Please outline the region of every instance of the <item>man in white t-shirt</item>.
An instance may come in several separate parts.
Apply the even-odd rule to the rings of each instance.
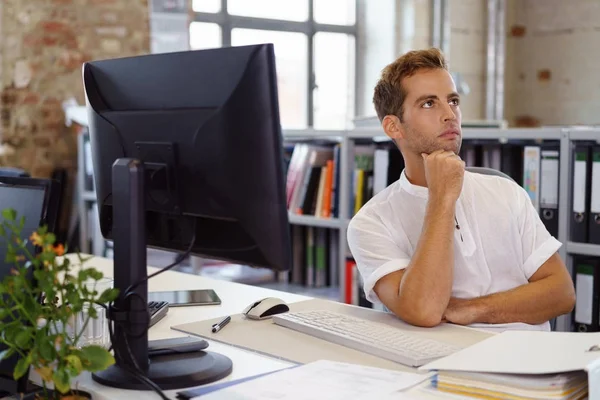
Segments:
[[[409,52],[385,68],[374,90],[374,105],[385,132],[399,148],[405,161],[405,168],[398,181],[377,194],[352,218],[348,230],[348,242],[364,282],[364,290],[368,300],[381,303],[403,320],[414,325],[430,327],[445,321],[457,324],[502,329],[550,329],[549,319],[572,311],[575,301],[574,284],[557,251],[562,244],[548,233],[525,190],[508,178],[465,172],[465,165],[458,155],[461,144],[461,122],[460,99],[442,53],[436,49]]]

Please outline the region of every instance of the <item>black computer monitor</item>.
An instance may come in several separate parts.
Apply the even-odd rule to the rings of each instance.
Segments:
[[[134,294],[126,293],[128,288],[146,277],[146,246],[179,251],[190,249],[192,254],[284,271],[290,268],[291,256],[274,52],[272,43],[259,45],[141,56],[84,63],[83,72],[96,192],[98,198],[101,230],[104,237],[114,241],[114,284],[122,292],[115,302],[111,318],[117,320],[113,342],[117,362],[113,367],[92,376],[100,383],[124,388],[145,389],[142,383],[123,373],[122,368],[137,368],[162,388],[169,389],[198,385],[227,375],[231,369],[230,361],[212,353],[201,362],[196,356],[187,363],[179,360],[166,367],[160,358],[148,363],[147,326],[147,286],[145,282],[135,287]],[[206,370],[212,362],[216,367]]]
[[[25,221],[22,233],[22,239],[26,239],[41,226],[46,225],[50,231],[54,231],[56,225],[59,188],[58,183],[52,180],[31,178],[14,175],[15,176],[0,176],[0,211],[7,209],[12,209],[16,211],[18,218],[25,217]],[[25,392],[28,378],[28,373],[16,381],[13,377],[14,368],[19,358],[18,353],[8,358],[0,361],[0,396],[11,395]],[[0,241],[0,281],[9,274],[14,265],[5,261],[7,249],[7,241],[4,236]],[[32,255],[36,250],[30,241],[26,246]],[[0,352],[6,349],[5,345],[0,344]],[[31,282],[35,279],[31,275]]]

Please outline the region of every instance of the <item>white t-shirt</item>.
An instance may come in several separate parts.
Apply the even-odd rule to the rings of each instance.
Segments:
[[[560,248],[561,243],[549,234],[534,207],[526,191],[516,183],[503,177],[473,173],[466,171],[461,194],[456,204],[456,216],[460,229],[454,229],[454,274],[452,297],[463,298],[473,298],[508,290],[527,283],[529,279],[545,261]],[[378,280],[388,274],[407,267],[416,249],[421,233],[428,197],[428,188],[410,184],[403,171],[399,180],[392,184],[369,200],[350,221],[347,236],[350,249],[364,282],[364,289],[367,299],[374,303],[380,302],[373,288]],[[470,326],[496,331],[510,329],[550,330],[550,323],[538,325],[516,323],[495,325],[475,324]]]

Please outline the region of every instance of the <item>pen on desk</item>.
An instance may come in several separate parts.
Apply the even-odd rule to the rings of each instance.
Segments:
[[[232,320],[230,316],[228,316],[226,317],[218,323],[212,325],[212,332],[215,333],[219,331]]]

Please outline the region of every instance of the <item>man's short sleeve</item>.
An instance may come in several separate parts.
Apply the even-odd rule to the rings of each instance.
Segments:
[[[543,223],[528,194],[522,187],[517,187],[516,191],[517,201],[517,218],[519,225],[519,230],[521,237],[523,256],[523,271],[527,279],[530,279],[533,274],[561,247],[562,243],[560,242],[550,234]]]
[[[406,268],[409,264],[410,258],[398,245],[387,228],[378,216],[363,212],[359,212],[351,221],[348,227],[347,236],[348,244],[364,283],[364,290],[367,300],[375,303],[380,301],[373,289],[378,280],[391,273]]]

